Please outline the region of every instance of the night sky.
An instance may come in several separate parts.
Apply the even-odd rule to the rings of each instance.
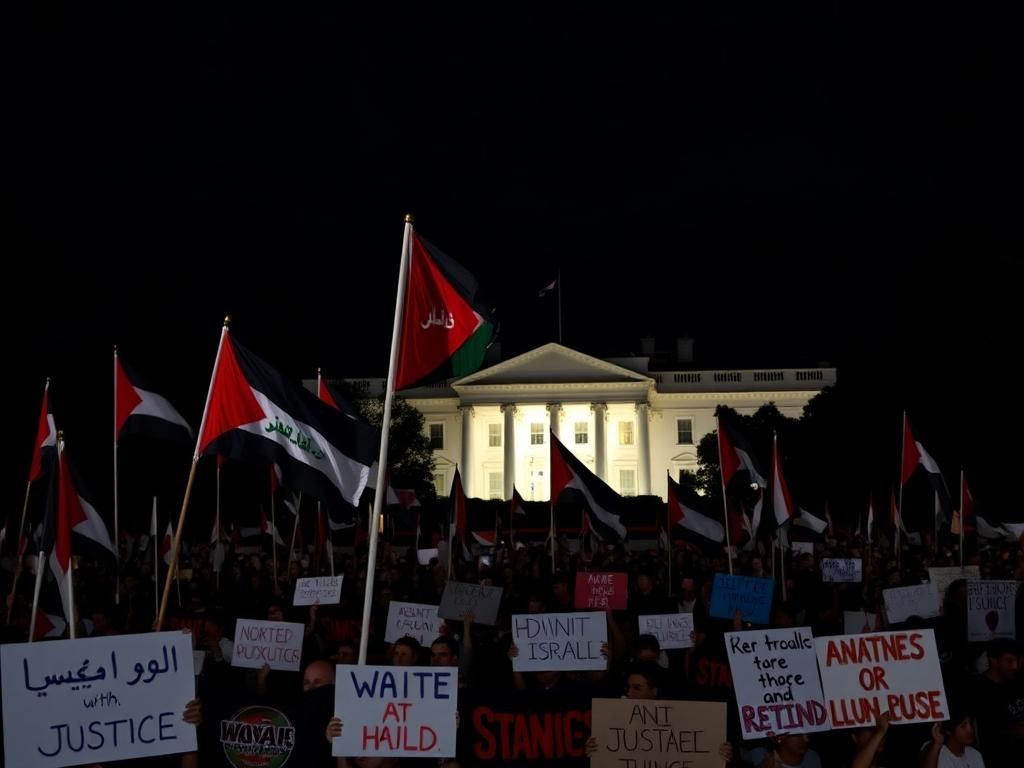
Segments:
[[[973,6],[756,3],[563,5],[510,3],[442,8],[438,4],[328,3],[319,6],[123,3],[19,8],[7,28],[9,58],[7,287],[25,298],[7,301],[10,462],[3,488],[7,508],[19,508],[43,378],[52,375],[58,419],[102,474],[110,441],[111,345],[149,374],[194,422],[199,418],[223,314],[232,313],[236,338],[293,377],[384,375],[386,368],[404,213],[414,213],[419,231],[474,273],[498,310],[505,355],[556,339],[555,304],[536,295],[561,270],[566,345],[600,356],[638,353],[641,336],[695,336],[698,367],[837,364],[861,448],[895,474],[900,412],[904,406],[951,482],[966,462],[978,497],[1021,519],[1014,446],[1024,430],[1016,355],[1021,347],[1020,135],[1019,59],[1010,21]]]

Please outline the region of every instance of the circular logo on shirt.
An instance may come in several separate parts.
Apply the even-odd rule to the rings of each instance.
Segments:
[[[282,768],[288,761],[295,746],[295,728],[285,714],[279,710],[268,706],[246,706],[239,710],[229,719],[220,721],[220,740],[228,762],[236,768]]]

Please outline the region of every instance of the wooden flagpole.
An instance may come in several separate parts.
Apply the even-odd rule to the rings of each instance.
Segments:
[[[717,445],[719,449],[720,477],[722,490],[722,494],[724,517],[724,526],[727,558],[728,560],[729,574],[733,575],[733,562],[730,534],[730,527],[728,515],[728,500],[727,500],[721,447],[722,443],[721,436],[721,426],[717,415],[715,418],[716,425]]]
[[[115,569],[115,585],[114,589],[115,605],[120,605],[119,587],[120,583],[120,557],[119,534],[119,493],[118,470],[118,444],[117,421],[118,391],[117,387],[118,377],[118,361],[117,346],[114,344],[113,351],[114,368],[113,375],[113,391],[114,403],[113,418],[114,422],[113,447],[113,510]]]

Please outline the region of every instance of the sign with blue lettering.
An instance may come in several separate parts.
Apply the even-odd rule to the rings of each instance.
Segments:
[[[370,756],[408,756],[438,758],[454,757],[456,749],[456,718],[458,687],[458,669],[454,667],[409,667],[338,665],[336,670],[335,715],[342,720],[342,735],[332,742],[332,755],[349,757]]]
[[[0,646],[5,757],[7,765],[52,768],[185,752],[197,749],[195,727],[183,722],[184,709],[195,693],[191,638],[180,631]]]
[[[741,611],[743,620],[756,624],[769,625],[774,583],[773,579],[729,575],[716,572],[713,584],[710,609],[710,615],[717,618],[732,619],[737,610]]]

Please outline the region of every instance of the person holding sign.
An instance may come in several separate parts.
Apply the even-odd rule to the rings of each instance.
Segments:
[[[960,712],[944,723],[934,723],[931,730],[931,741],[923,745],[917,768],[986,768],[981,754],[973,746],[975,735],[973,717],[965,712]]]

